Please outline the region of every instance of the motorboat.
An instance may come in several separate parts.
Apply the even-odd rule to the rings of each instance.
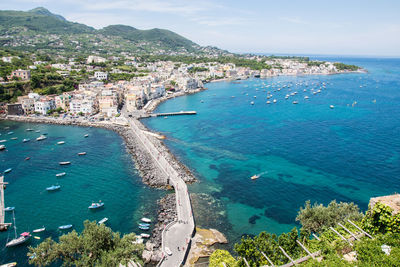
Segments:
[[[254,101],[250,101],[252,102],[249,104],[254,105]]]
[[[25,160],[25,161],[30,160],[30,157],[26,157]]]
[[[81,152],[77,154],[80,155],[78,156],[86,155],[86,152]]]
[[[1,265],[0,266],[1,267],[13,267],[17,266],[17,262],[12,262],[10,263],[5,264]]]
[[[33,131],[33,129],[29,128],[27,129],[25,130],[27,131]]]
[[[61,186],[59,185],[53,185],[51,186],[46,188],[47,191],[54,191],[59,190]]]
[[[6,134],[11,135],[14,133],[14,132],[11,131]]]
[[[4,169],[4,173],[8,173],[12,171],[12,168],[9,168],[5,170]]]
[[[149,230],[149,226],[139,226],[139,229],[144,230]]]
[[[298,101],[294,101],[291,103],[295,104],[298,104]]]
[[[87,208],[92,209],[96,209],[100,208],[104,206],[104,203],[98,202],[100,203],[94,203],[94,202]]]
[[[139,235],[143,238],[150,238],[150,234],[142,233]]]
[[[6,149],[6,146],[4,145],[0,145],[0,150],[2,150]]]
[[[59,162],[60,165],[68,165],[72,163],[70,161],[66,161],[64,162]]]
[[[41,131],[39,130],[34,131],[37,133],[38,133]]]
[[[0,143],[3,143],[8,141],[4,139],[2,140],[0,140]]]
[[[108,220],[108,218],[106,217],[102,219],[97,223],[99,224],[103,224],[107,222]]]
[[[271,103],[268,99],[268,101],[266,101],[266,104],[270,104]]]
[[[24,144],[25,142],[29,142],[31,140],[28,138],[24,138],[26,139],[23,139]]]
[[[17,140],[19,138],[17,137],[13,137],[9,139],[13,140]]]
[[[59,145],[65,144],[65,141],[60,141],[56,143]]]
[[[3,209],[5,210],[3,211],[7,211],[5,212],[10,211],[14,211],[15,209],[15,207],[7,207]]]
[[[90,134],[85,134],[84,136],[86,139],[89,135]]]
[[[73,225],[71,224],[67,224],[69,225],[63,225],[58,227],[58,229],[63,230],[69,229],[73,227]]]
[[[47,137],[43,135],[42,135],[37,138],[36,139],[37,141],[41,141],[47,139]]]
[[[146,227],[150,227],[150,224],[146,223],[139,223],[139,226]]]
[[[56,174],[56,177],[61,177],[66,175],[66,172],[64,172]]]
[[[334,105],[330,105],[330,108],[333,109],[334,107]]]
[[[309,99],[309,97],[307,96],[305,96],[304,99]]]
[[[46,230],[47,229],[43,226],[42,228],[39,228],[32,231],[34,233],[38,233],[42,232]]]
[[[259,175],[253,175],[251,178],[251,180],[254,180],[259,178],[261,176]]]
[[[142,220],[140,221],[147,223],[151,223],[152,222],[151,219],[144,217],[140,219]]]

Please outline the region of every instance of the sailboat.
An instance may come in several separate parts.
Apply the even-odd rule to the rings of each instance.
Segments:
[[[10,247],[14,246],[19,245],[27,241],[30,237],[31,236],[29,232],[25,232],[20,235],[20,237],[17,237],[17,231],[15,219],[14,213],[13,211],[14,230],[15,234],[15,238],[10,241],[6,243],[6,247]]]

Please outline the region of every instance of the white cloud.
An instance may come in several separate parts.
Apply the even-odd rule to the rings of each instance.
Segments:
[[[306,21],[296,17],[280,17],[279,19],[282,21],[290,22],[291,23],[305,25],[309,25],[310,23]]]

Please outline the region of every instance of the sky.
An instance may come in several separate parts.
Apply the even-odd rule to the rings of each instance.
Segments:
[[[400,57],[400,0],[394,0],[291,0],[128,0],[14,0],[10,1],[0,0],[0,10],[27,10],[40,6],[45,7],[55,14],[59,14],[71,21],[82,23],[98,29],[112,24],[124,24],[140,29],[162,28],[173,31],[201,45],[211,45],[234,52],[243,52],[277,54],[305,54],[387,56]]]

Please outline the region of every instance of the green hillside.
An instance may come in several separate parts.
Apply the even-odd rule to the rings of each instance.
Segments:
[[[99,30],[93,28],[83,24],[68,21],[64,17],[52,13],[43,7],[39,7],[28,11],[0,11],[0,47],[6,48],[10,47],[17,50],[40,51],[47,53],[61,53],[65,52],[72,53],[88,54],[95,53],[101,54],[110,53],[120,53],[126,51],[137,53],[142,53],[167,54],[172,52],[181,54],[190,53],[195,54],[204,52],[204,48],[185,38],[169,30],[160,29],[140,30],[130,26],[120,25],[111,25]]]

